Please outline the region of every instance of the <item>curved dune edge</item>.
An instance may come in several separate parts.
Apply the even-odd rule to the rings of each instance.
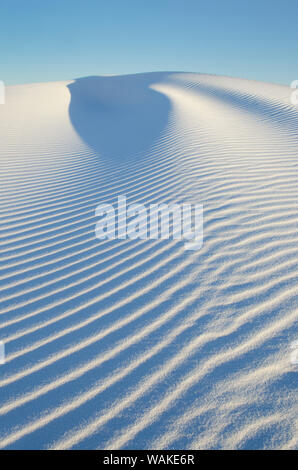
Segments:
[[[89,77],[72,81],[7,87],[7,103],[0,106],[1,214],[0,254],[1,258],[0,337],[6,345],[6,363],[0,366],[0,447],[8,449],[88,449],[93,448],[122,449],[217,449],[293,449],[297,447],[297,370],[290,360],[290,344],[297,338],[298,212],[298,109],[291,105],[289,87],[213,75],[167,72],[123,76]],[[126,240],[100,241],[95,238],[95,207],[101,202],[113,203],[118,195],[126,195],[130,203],[195,202],[204,204],[204,246],[198,251],[185,251],[183,243],[172,240]]]

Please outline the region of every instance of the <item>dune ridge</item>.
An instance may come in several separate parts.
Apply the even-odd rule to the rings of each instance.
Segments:
[[[6,363],[0,366],[0,447],[8,449],[42,448],[61,449],[119,448],[128,449],[222,449],[297,448],[297,368],[290,361],[290,344],[297,338],[298,212],[298,108],[290,104],[290,87],[254,81],[202,74],[165,72],[121,76],[87,77],[71,81],[6,87],[6,104],[0,106],[1,216],[0,251],[0,338],[6,346]],[[198,251],[185,251],[183,242],[175,240],[96,240],[95,235],[95,207],[100,203],[115,203],[117,196],[125,194],[129,203],[161,203],[188,202],[204,204],[204,246]]]

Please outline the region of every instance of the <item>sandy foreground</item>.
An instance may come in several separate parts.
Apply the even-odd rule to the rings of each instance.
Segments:
[[[0,338],[5,344],[6,362],[0,366],[0,447],[18,449],[121,449],[263,449],[292,449],[298,446],[297,367],[291,360],[291,346],[297,338],[298,288],[298,108],[290,103],[290,87],[239,79],[201,74],[165,73],[88,77],[70,81],[6,87],[6,104],[0,105],[0,203],[1,216],[0,249]],[[101,202],[113,204],[118,195],[125,195],[130,203],[202,203],[204,207],[204,242],[201,250],[185,250],[181,240],[98,240],[95,236],[95,208]]]

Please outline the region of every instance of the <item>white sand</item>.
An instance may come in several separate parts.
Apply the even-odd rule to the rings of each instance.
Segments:
[[[298,209],[298,109],[290,104],[290,88],[253,81],[188,73],[154,73],[125,76],[95,77],[74,81],[7,87],[5,105],[0,105],[1,213],[1,265],[0,340],[5,341],[6,363],[0,366],[0,448],[124,448],[176,449],[237,448],[297,448],[297,368],[290,362],[291,342],[297,339]],[[126,195],[130,203],[195,202],[204,204],[204,245],[200,251],[185,251],[181,241],[133,240],[98,241],[95,237],[95,207],[101,202],[113,203],[118,195]]]

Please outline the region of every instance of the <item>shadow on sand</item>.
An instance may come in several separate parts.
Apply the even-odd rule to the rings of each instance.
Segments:
[[[69,111],[70,118],[75,130],[86,144],[103,157],[124,159],[141,152],[145,152],[161,134],[168,121],[170,102],[165,95],[151,88],[155,83],[163,81],[169,74],[159,72],[119,76],[94,76],[77,79],[68,86],[71,96]]]

